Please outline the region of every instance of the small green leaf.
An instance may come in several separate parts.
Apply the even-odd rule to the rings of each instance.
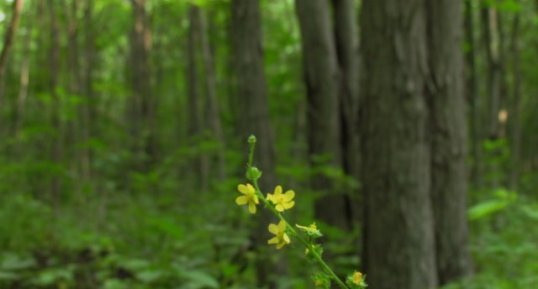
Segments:
[[[301,231],[310,237],[314,239],[319,238],[323,236],[319,229],[317,227],[315,223],[312,224],[308,226],[303,226],[296,224],[296,227]]]
[[[307,249],[305,250],[305,254],[308,259],[314,263],[317,263],[317,259],[314,257],[315,255],[316,254],[321,257],[323,253],[323,248],[322,246],[318,244],[314,244],[311,249]],[[312,253],[313,251],[314,253],[314,254]]]
[[[190,271],[188,272],[184,272],[183,277],[187,279],[192,283],[191,285],[196,288],[219,288],[219,284],[217,280],[212,276],[202,271]]]
[[[312,275],[312,279],[314,283],[316,289],[329,289],[331,284],[330,279],[330,275],[329,277],[326,273],[318,272]]]

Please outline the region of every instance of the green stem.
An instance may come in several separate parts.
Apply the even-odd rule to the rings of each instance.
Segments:
[[[248,140],[249,146],[249,154],[247,166],[247,169],[249,169],[252,167],[254,154],[255,147],[256,143],[256,139],[254,135],[251,135]]]
[[[252,181],[258,196],[266,206],[268,208],[273,212],[273,214],[286,224],[287,230],[293,234],[309,251],[322,269],[343,289],[349,289],[348,287],[334,272],[323,260],[320,255],[315,249],[312,243],[307,241],[304,237],[295,230],[295,228],[290,225],[280,212],[278,212],[274,206],[267,200],[261,191],[258,184],[257,178],[253,177]],[[252,168],[256,140],[255,136],[251,135],[248,140],[249,146],[249,156],[247,166],[247,172]]]
[[[265,198],[259,187],[257,180],[252,180],[258,196],[266,206],[268,208],[273,212],[273,214],[286,224],[287,229],[306,247],[323,270],[343,289],[349,289],[345,284],[327,264],[318,253],[315,249],[314,246],[295,230],[295,228],[290,225],[280,212],[278,212],[274,206]]]

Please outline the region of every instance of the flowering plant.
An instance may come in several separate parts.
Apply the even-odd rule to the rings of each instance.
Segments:
[[[295,192],[291,189],[283,193],[283,188],[279,184],[275,188],[273,194],[268,193],[265,197],[258,184],[258,180],[262,177],[262,172],[257,168],[253,166],[253,159],[256,141],[256,137],[252,135],[248,138],[249,148],[249,155],[246,176],[251,183],[242,184],[238,185],[238,190],[241,195],[236,198],[236,204],[241,206],[246,205],[251,215],[257,212],[256,206],[262,202],[279,220],[278,224],[268,224],[268,231],[275,236],[268,240],[268,245],[275,245],[277,249],[281,249],[292,242],[292,238],[297,239],[305,248],[305,256],[319,265],[322,271],[315,273],[312,277],[316,288],[322,288],[326,289],[330,288],[331,281],[335,282],[341,289],[363,289],[367,287],[364,275],[357,271],[347,276],[345,282],[339,277],[333,271],[322,258],[323,249],[321,245],[314,241],[323,235],[314,223],[308,226],[299,225],[291,226],[284,216],[284,211],[292,209],[295,204]]]

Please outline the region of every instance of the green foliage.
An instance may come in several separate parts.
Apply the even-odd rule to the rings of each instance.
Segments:
[[[148,160],[148,155],[137,153],[128,114],[133,99],[130,37],[133,29],[133,11],[129,0],[80,1],[77,13],[71,14],[73,0],[56,7],[60,42],[57,86],[51,91],[51,38],[48,1],[25,1],[25,8],[8,63],[0,114],[0,288],[13,289],[79,289],[257,288],[255,264],[264,259],[272,266],[278,266],[281,258],[268,249],[254,250],[250,234],[254,223],[244,218],[246,213],[233,207],[232,189],[239,183],[244,161],[236,140],[237,132],[235,120],[239,112],[230,71],[229,18],[231,0],[146,0],[153,43],[150,61],[152,96],[157,102],[155,136],[157,140],[157,157],[148,169],[140,170],[137,165]],[[482,2],[496,9],[503,21],[501,35],[508,47],[513,17],[520,13],[523,28],[519,37],[523,87],[521,116],[510,114],[505,136],[481,143],[484,184],[470,194],[471,204],[468,213],[476,275],[462,284],[450,284],[451,288],[490,289],[537,288],[538,205],[535,198],[538,185],[536,159],[537,137],[538,78],[536,46],[538,22],[533,1],[489,0],[472,2],[476,17]],[[361,186],[355,178],[332,166],[328,155],[307,159],[306,119],[307,108],[301,68],[301,43],[292,0],[279,1],[261,1],[264,40],[263,47],[271,123],[275,136],[278,180],[303,190],[291,218],[313,220],[313,202],[328,192],[312,192],[305,187],[313,176],[323,176],[336,184],[336,190],[347,194],[357,204],[362,203],[353,193]],[[192,135],[188,128],[185,67],[185,47],[189,26],[187,14],[190,4],[199,6],[208,19],[208,36],[215,64],[218,96],[225,144],[219,142],[207,130]],[[360,227],[350,232],[319,223],[319,230],[314,231],[308,226],[294,227],[314,244],[309,253],[299,250],[277,254],[288,257],[287,274],[273,274],[269,277],[280,288],[313,288],[308,276],[312,271],[304,262],[315,261],[313,252],[322,257],[324,248],[336,274],[342,278],[359,267],[358,246]],[[507,189],[512,166],[511,132],[513,119],[520,119],[522,132],[521,173],[517,192]],[[209,172],[210,181],[202,188],[195,163],[200,157],[207,156],[211,164],[217,152],[223,152],[228,178],[217,179],[212,167]],[[29,85],[20,126],[16,129],[23,59],[29,61]],[[83,112],[86,107],[90,112],[89,139],[82,139]],[[322,289],[330,286],[326,273],[316,272],[313,282]],[[511,76],[507,78],[508,96],[500,102],[511,110]],[[51,153],[58,142],[63,146],[63,156],[55,161]],[[7,17],[11,11],[11,1],[0,1],[0,9]],[[69,33],[76,33],[78,49],[73,52],[69,46]],[[90,175],[85,174],[81,159],[88,150]],[[71,53],[78,54],[78,70],[71,72]],[[249,180],[262,177],[260,170],[249,170]],[[92,96],[87,90],[85,77],[90,77]],[[90,11],[84,11],[86,3],[94,3]],[[502,62],[509,76],[512,66]],[[71,80],[81,78],[76,90]],[[60,184],[57,191],[52,190],[54,180]],[[478,84],[487,76],[485,70],[479,77]],[[1,25],[0,32],[3,36],[7,25]],[[485,108],[488,102],[476,101]],[[513,56],[503,50],[508,60]],[[27,35],[29,51],[25,51]],[[57,116],[59,124],[51,122]]]
[[[519,12],[522,8],[522,6],[521,1],[515,0],[486,0],[482,2],[488,7],[496,8],[503,12],[507,12],[514,13]]]
[[[470,208],[468,212],[468,218],[472,221],[488,217],[505,209],[517,200],[517,196],[516,192],[513,192],[500,188],[495,190],[493,194],[493,198],[479,203]]]
[[[512,201],[510,207],[478,222],[471,223],[472,235],[472,251],[474,259],[475,275],[466,280],[443,287],[443,289],[507,289],[514,288],[529,289],[536,288],[538,281],[537,275],[538,265],[536,261],[538,257],[538,228],[536,224],[538,213],[538,205],[535,200],[531,200],[526,197],[521,197]]]

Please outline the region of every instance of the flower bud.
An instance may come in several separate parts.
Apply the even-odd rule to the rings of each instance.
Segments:
[[[254,167],[250,167],[247,171],[246,177],[250,180],[255,181],[259,179],[261,177],[262,173],[258,168]]]

